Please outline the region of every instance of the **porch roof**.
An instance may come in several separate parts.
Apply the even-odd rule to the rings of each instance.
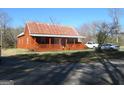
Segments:
[[[30,34],[31,36],[38,37],[61,37],[65,38],[63,37],[70,38],[86,38],[83,36],[75,36],[63,35],[50,35],[38,34]]]

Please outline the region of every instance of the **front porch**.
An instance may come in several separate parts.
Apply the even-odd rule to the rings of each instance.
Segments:
[[[62,38],[56,37],[58,38],[54,37],[36,37],[35,40],[37,44],[35,50],[42,51],[49,51],[64,50],[80,50],[84,48],[85,47],[82,42],[80,42],[79,43],[78,38]]]

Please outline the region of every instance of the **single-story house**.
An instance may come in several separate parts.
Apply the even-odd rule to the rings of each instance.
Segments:
[[[18,35],[17,38],[17,48],[23,48],[32,50],[37,51],[48,51],[65,50],[79,50],[84,49],[85,45],[82,43],[80,39],[85,37],[79,35],[79,33],[72,27],[64,26],[60,25],[50,24],[34,22],[29,22],[25,25],[24,32]]]

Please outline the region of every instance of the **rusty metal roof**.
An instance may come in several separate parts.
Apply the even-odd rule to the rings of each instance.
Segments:
[[[73,27],[58,25],[54,24],[50,24],[35,22],[29,22],[25,25],[27,25],[29,32],[30,35],[32,36],[36,36],[40,37],[38,36],[47,37],[61,37],[76,38],[86,38],[84,37],[79,35],[79,34]],[[24,35],[24,33],[20,34],[16,37],[18,37]]]
[[[30,34],[36,34],[51,35],[64,35],[67,36],[65,35],[70,36],[79,36],[78,32],[73,28],[71,27],[59,25],[52,24],[48,24],[35,22],[30,22],[28,23],[27,24],[28,28],[30,32]]]

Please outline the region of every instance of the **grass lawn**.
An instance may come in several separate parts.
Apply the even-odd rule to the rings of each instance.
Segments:
[[[77,50],[72,50],[58,51],[42,52],[34,52],[24,49],[18,49],[12,48],[14,49],[3,49],[2,52],[2,56],[5,57],[12,57],[18,59],[24,59],[28,61],[33,61],[48,62],[55,62],[59,63],[64,62],[90,62],[98,60],[98,58],[102,57],[113,58],[122,58],[123,56],[123,48],[121,48],[119,52],[112,52],[100,53],[96,53],[93,49]]]
[[[124,51],[124,46],[120,46],[120,51]]]
[[[66,61],[71,62],[75,62],[79,61],[81,62],[89,59],[93,60],[95,58],[93,52],[92,54],[93,50],[94,49],[79,50],[72,50],[68,51],[70,50],[60,51],[44,52],[35,52],[29,51],[25,49],[3,49],[2,52],[2,56],[5,57],[12,57],[18,59],[19,57],[20,61],[22,59],[26,59],[27,61],[31,60],[29,61],[34,61],[49,62],[68,62]]]
[[[85,51],[93,51],[93,49],[89,49],[79,50],[70,50],[58,51],[54,51],[40,52],[33,52],[26,49],[20,49],[14,48],[11,48],[7,49],[2,49],[2,56],[9,56],[21,54],[68,54],[76,52]]]

